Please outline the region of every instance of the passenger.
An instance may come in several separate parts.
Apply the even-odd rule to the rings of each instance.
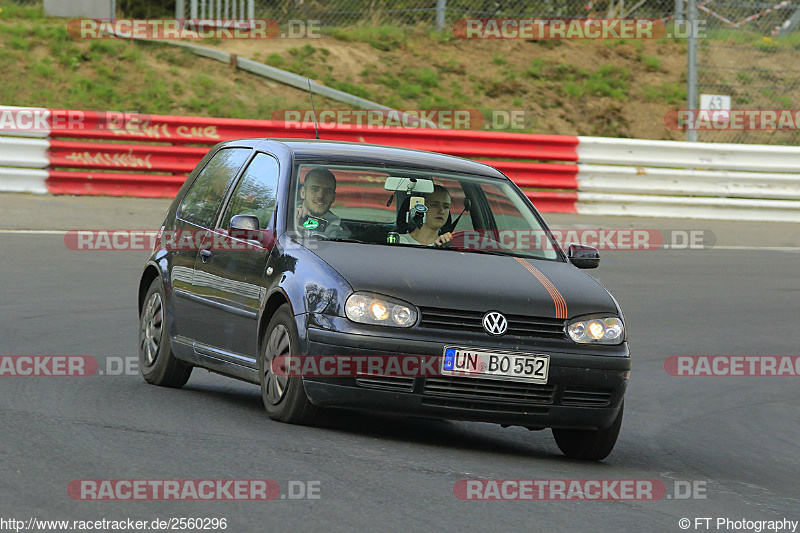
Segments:
[[[428,209],[425,222],[421,228],[417,228],[406,234],[399,235],[398,243],[405,244],[433,246],[441,246],[449,242],[452,238],[452,234],[450,231],[439,236],[439,231],[447,221],[450,214],[451,198],[449,193],[446,188],[440,185],[436,184],[432,193],[424,194],[425,204]]]
[[[324,220],[326,225],[322,231],[315,232],[331,238],[344,238],[349,235],[349,231],[342,223],[340,217],[329,210],[336,197],[336,178],[332,172],[322,167],[317,167],[308,172],[300,189],[300,196],[303,201],[301,205],[297,210],[297,224],[299,228],[313,229],[303,224],[308,224],[309,216]]]

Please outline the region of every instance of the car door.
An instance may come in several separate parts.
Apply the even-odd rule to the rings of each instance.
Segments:
[[[266,293],[261,284],[271,249],[266,240],[249,240],[229,230],[231,218],[237,215],[255,215],[259,220],[259,228],[264,236],[274,230],[274,216],[281,165],[276,158],[266,153],[257,153],[249,163],[235,186],[228,202],[207,240],[212,248],[200,252],[195,262],[192,291],[196,299],[203,302],[204,308],[197,325],[195,350],[202,355],[225,359],[246,366],[255,367],[257,354],[258,314],[265,301]]]
[[[221,148],[198,174],[183,198],[177,211],[174,226],[166,229],[163,239],[163,244],[171,249],[170,258],[170,275],[174,292],[176,342],[189,345],[193,342],[197,329],[198,312],[202,311],[202,306],[192,299],[192,281],[195,262],[198,254],[197,235],[213,227],[228,191],[239,171],[253,152],[250,148],[233,148]]]

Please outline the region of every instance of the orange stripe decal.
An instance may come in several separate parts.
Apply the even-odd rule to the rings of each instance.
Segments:
[[[568,314],[567,305],[562,295],[547,277],[540,271],[523,258],[515,257],[514,259],[517,261],[531,273],[535,276],[548,292],[553,300],[555,308],[555,317],[561,319],[568,319]]]

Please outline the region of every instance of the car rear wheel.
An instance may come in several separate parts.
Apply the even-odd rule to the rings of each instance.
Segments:
[[[573,459],[590,460],[598,461],[604,459],[610,454],[614,447],[620,431],[623,417],[624,401],[616,418],[609,428],[602,430],[586,430],[553,428],[552,432],[559,449],[568,457]]]
[[[188,380],[192,371],[192,367],[175,358],[171,350],[170,339],[162,286],[160,280],[156,278],[151,285],[145,297],[140,317],[139,344],[139,365],[142,376],[149,383],[161,386],[177,388],[182,387]]]
[[[278,309],[268,325],[262,344],[259,360],[259,371],[263,401],[268,414],[273,420],[296,424],[311,424],[318,409],[308,399],[305,393],[301,376],[290,377],[285,375],[285,369],[288,357],[296,354],[299,347],[299,338],[295,322],[287,303]]]

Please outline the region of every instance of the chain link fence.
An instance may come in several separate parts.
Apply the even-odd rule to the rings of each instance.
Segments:
[[[553,18],[597,18],[612,17],[671,18],[675,8],[675,0],[645,0],[626,4],[624,0],[542,0],[536,1],[514,0],[367,0],[255,0],[257,14],[282,21],[297,18],[313,18],[321,21],[324,26],[342,26],[364,24],[386,24],[440,26],[445,29],[461,18],[510,18],[524,17]]]
[[[706,20],[707,37],[699,41],[698,62],[698,94],[729,96],[731,109],[800,110],[800,5],[789,1],[713,0],[697,2],[700,19]],[[793,129],[781,130],[750,129],[746,120],[742,129],[727,129],[716,131],[698,131],[698,141],[800,145],[800,125]]]
[[[509,18],[526,17],[549,18],[634,18],[671,19],[682,0],[641,0],[637,1],[613,0],[393,0],[253,0],[254,15],[259,18],[271,18],[283,23],[290,20],[301,19],[320,20],[323,26],[343,27],[353,25],[386,24],[436,27],[437,23],[445,30],[460,18]],[[115,0],[118,17],[143,18],[174,16],[178,3],[183,4],[183,11],[188,17],[193,0]],[[239,7],[249,4],[249,0],[195,0],[196,10],[211,17],[215,16],[217,5],[222,6],[222,12],[249,13],[248,9]],[[30,6],[41,6],[44,0],[0,0],[0,8],[4,3]]]

